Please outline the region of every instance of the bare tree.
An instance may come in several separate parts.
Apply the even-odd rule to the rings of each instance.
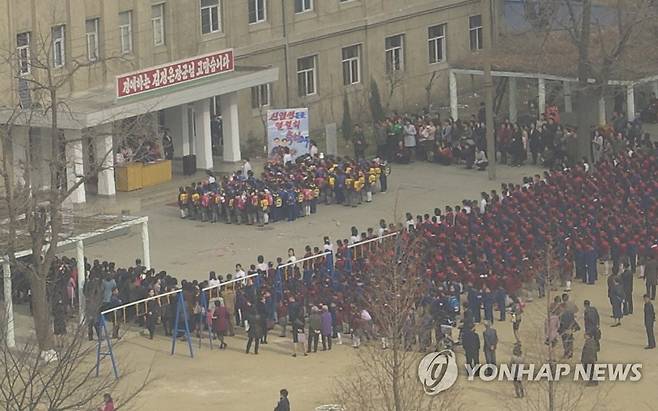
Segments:
[[[53,349],[53,334],[49,298],[51,284],[49,276],[52,264],[58,251],[57,243],[67,230],[65,204],[69,198],[78,188],[107,167],[108,159],[113,153],[111,148],[99,155],[83,169],[78,159],[75,164],[63,154],[67,144],[83,144],[107,136],[107,132],[88,129],[84,130],[79,138],[66,141],[60,128],[60,116],[74,118],[71,107],[72,99],[67,91],[76,73],[86,67],[99,63],[72,59],[65,68],[54,68],[52,61],[52,42],[49,36],[43,37],[36,36],[31,41],[31,52],[28,61],[21,61],[15,52],[6,52],[4,59],[7,67],[14,67],[14,79],[23,83],[35,102],[30,104],[25,101],[17,102],[5,110],[10,112],[8,121],[0,126],[0,139],[3,154],[0,171],[4,185],[4,201],[6,208],[7,230],[0,242],[12,265],[27,275],[31,288],[33,315],[38,345],[42,352],[49,351]],[[14,158],[17,127],[31,128],[37,125],[43,128],[45,123],[49,139],[51,158],[48,162],[49,182],[43,187],[35,181],[42,165],[34,163],[29,143],[24,149],[24,163],[21,168],[22,181],[17,181],[15,170],[17,165]],[[142,118],[137,118],[126,123],[123,130],[120,125],[111,133],[119,141],[138,133]],[[26,249],[31,250],[32,255],[29,261],[17,258],[17,253]],[[16,64],[29,64],[29,74],[21,74]],[[75,180],[67,178],[67,168],[75,170]]]
[[[417,303],[426,284],[420,273],[425,255],[429,250],[422,237],[410,237],[402,232],[396,239],[380,244],[371,243],[364,272],[360,274],[363,284],[363,298],[359,309],[364,308],[370,313],[374,324],[361,324],[372,340],[358,350],[356,363],[352,375],[338,381],[338,400],[346,409],[401,411],[405,410],[414,411],[440,409],[459,409],[459,405],[454,400],[457,391],[446,391],[437,396],[426,396],[416,370],[423,355],[411,349],[418,331],[414,318]],[[379,342],[381,338],[386,350]]]
[[[93,409],[105,393],[112,393],[116,398],[115,409],[123,408],[138,395],[140,394],[151,380],[151,366],[147,369],[141,382],[127,389],[119,386],[119,382],[110,371],[95,377],[95,366],[96,344],[85,342],[86,326],[77,325],[61,344],[54,347],[59,361],[45,362],[40,354],[41,348],[36,340],[29,338],[17,348],[7,347],[4,326],[0,332],[0,409],[18,411],[28,411],[45,409],[55,411],[77,409]],[[124,376],[133,373],[129,370],[123,369]]]

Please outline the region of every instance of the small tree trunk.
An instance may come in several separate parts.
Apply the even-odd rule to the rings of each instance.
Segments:
[[[51,322],[50,304],[48,303],[47,288],[47,281],[44,279],[35,278],[34,274],[31,280],[32,302],[33,317],[34,321],[36,334],[39,348],[41,352],[49,350],[53,348],[53,332]]]

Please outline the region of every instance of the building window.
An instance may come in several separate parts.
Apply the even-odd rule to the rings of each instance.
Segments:
[[[52,48],[53,66],[57,68],[64,66],[65,62],[65,25],[59,25],[52,28]]]
[[[295,0],[295,13],[302,13],[313,10],[313,0]]]
[[[220,7],[219,0],[201,0],[201,20],[202,34],[207,34],[212,33],[219,32],[221,28],[220,23]]]
[[[403,49],[404,35],[400,34],[400,35],[391,36],[385,38],[386,62],[386,72],[391,73],[395,71],[399,71],[403,70],[404,59],[403,54]]]
[[[430,64],[433,64],[445,61],[445,48],[446,24],[441,24],[434,26],[428,28],[428,39],[429,61]]]
[[[251,24],[262,22],[266,20],[266,6],[265,4],[266,0],[248,0],[249,22]]]
[[[24,32],[17,34],[17,52],[19,72],[22,75],[29,74],[31,69],[30,58],[30,42],[31,32]]]
[[[119,13],[119,27],[120,31],[121,51],[122,54],[127,54],[131,53],[133,49],[132,34],[132,11],[127,11]]]
[[[152,19],[153,38],[154,46],[159,46],[165,44],[165,4],[158,4],[151,7],[152,14],[151,21]]]
[[[85,24],[86,28],[87,57],[90,62],[98,61],[99,56],[99,19],[97,18],[86,20]]]
[[[263,84],[265,85],[256,86],[251,88],[252,104],[252,109],[258,109],[269,106],[271,102],[271,89],[270,84]]]
[[[297,60],[297,68],[298,86],[299,96],[302,97],[316,94],[316,64],[317,56],[308,56]]]
[[[477,15],[469,17],[469,26],[470,46],[471,50],[475,51],[483,48],[483,32],[482,19],[481,15]]]
[[[342,60],[343,74],[344,86],[360,83],[360,51],[361,45],[354,45],[348,47],[342,48]]]

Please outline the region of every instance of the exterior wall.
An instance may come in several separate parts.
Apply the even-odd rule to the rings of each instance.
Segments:
[[[66,89],[76,92],[97,88],[112,88],[115,75],[162,63],[230,47],[235,48],[238,66],[278,66],[281,74],[279,81],[271,85],[272,96],[271,107],[286,107],[285,54],[287,42],[288,60],[289,106],[310,107],[311,129],[322,129],[327,122],[341,122],[343,94],[348,93],[354,117],[365,120],[368,115],[367,96],[371,78],[377,80],[384,104],[395,110],[418,111],[426,106],[426,86],[432,72],[438,71],[432,90],[432,103],[447,105],[448,83],[447,68],[449,62],[469,53],[468,16],[480,13],[480,0],[353,0],[346,2],[335,0],[313,0],[313,10],[302,14],[294,14],[294,1],[267,0],[266,22],[248,25],[247,0],[221,0],[221,32],[201,35],[200,0],[125,0],[109,1],[87,0],[50,0],[45,8],[42,0],[0,0],[0,19],[7,19],[0,26],[0,49],[15,50],[17,32],[32,31],[32,54],[37,50],[37,32],[45,38],[48,51],[51,26],[66,23],[66,68],[71,69],[73,60],[86,61],[85,19],[100,18],[100,62],[76,70]],[[385,36],[404,33],[404,69],[400,76],[401,81],[389,103],[387,78],[385,72]],[[263,134],[260,109],[252,110],[250,89],[239,92],[240,130],[244,141],[247,136],[262,138]],[[317,95],[298,98],[296,66],[298,57],[317,54]],[[341,47],[361,44],[361,83],[344,88],[342,76]],[[427,27],[447,23],[446,46],[448,63],[428,64]],[[120,56],[119,11],[133,10],[133,53]],[[154,47],[151,19],[151,5],[165,3],[165,45]],[[16,81],[5,64],[0,67],[0,87],[11,92],[0,95],[0,105],[13,105],[17,102]]]

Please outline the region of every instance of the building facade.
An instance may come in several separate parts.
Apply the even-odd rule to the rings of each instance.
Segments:
[[[49,0],[47,8],[41,0],[1,0],[0,15],[7,20],[0,27],[1,49],[14,51],[2,67],[0,105],[5,123],[14,107],[40,101],[39,92],[25,93],[32,83],[21,78],[42,77],[34,63],[49,65],[48,73],[63,80],[58,96],[71,104],[66,116],[59,116],[67,147],[65,151],[70,183],[84,170],[88,147],[78,142],[87,130],[106,127],[129,117],[153,113],[154,123],[169,130],[174,140],[175,158],[196,153],[198,168],[213,168],[213,154],[227,162],[241,159],[240,145],[251,139],[264,140],[264,111],[270,108],[309,107],[311,133],[323,132],[325,124],[341,121],[345,94],[350,99],[354,119],[369,119],[367,104],[371,80],[377,81],[385,108],[413,113],[430,105],[447,105],[450,61],[482,50],[484,31],[480,0],[121,0],[114,1],[82,0]],[[232,48],[236,65],[234,71],[126,98],[117,98],[116,76]],[[24,149],[33,151],[34,168],[43,168],[51,156],[48,114],[31,117],[27,127],[16,127],[14,162],[18,164]],[[114,192],[111,167],[99,174],[98,193],[111,196]],[[211,118],[222,116],[223,145],[213,152]],[[111,131],[92,150],[105,150],[118,144]],[[78,193],[73,201],[84,202],[84,193]],[[48,176],[42,171],[42,184],[47,184]]]

